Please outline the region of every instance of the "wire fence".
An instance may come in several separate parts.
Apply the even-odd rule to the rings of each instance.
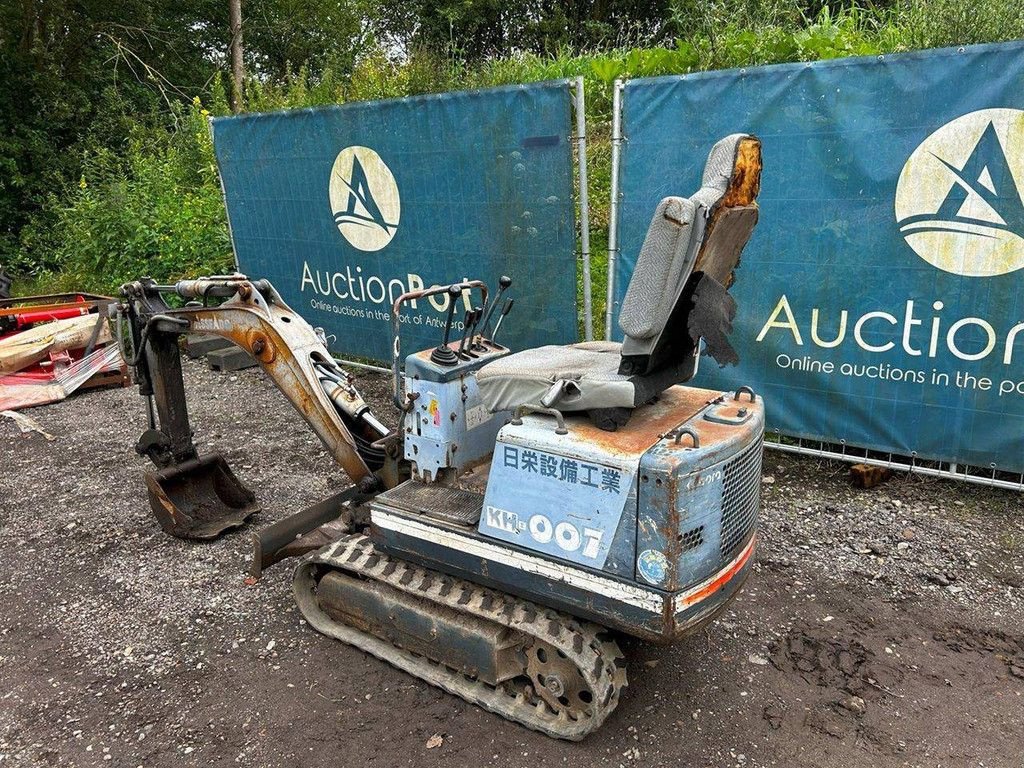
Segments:
[[[920,475],[956,480],[1013,491],[1024,492],[1024,472],[1016,473],[998,469],[994,464],[984,467],[980,467],[943,461],[923,460],[914,453],[906,455],[851,446],[844,441],[834,442],[790,437],[774,431],[765,435],[765,446],[774,450],[845,462],[867,464]]]

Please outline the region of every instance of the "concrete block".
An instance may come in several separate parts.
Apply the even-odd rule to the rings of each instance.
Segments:
[[[209,334],[186,335],[184,350],[187,356],[193,359],[197,359],[202,357],[213,351],[217,350],[226,349],[234,346],[232,342],[220,336]]]
[[[230,372],[258,366],[257,361],[246,351],[232,344],[231,348],[215,350],[207,354],[207,361],[212,370],[224,372]]]

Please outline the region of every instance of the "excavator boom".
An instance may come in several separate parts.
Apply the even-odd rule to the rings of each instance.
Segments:
[[[178,341],[183,334],[211,334],[226,338],[251,354],[321,441],[336,462],[364,492],[385,482],[373,473],[383,469],[388,430],[378,421],[344,372],[329,353],[320,334],[288,306],[267,280],[249,281],[243,274],[181,281],[166,287],[146,278],[123,286],[121,312],[128,319],[140,392],[148,398],[150,424],[137,445],[138,452],[149,457],[158,468],[146,477],[152,507],[164,530],[182,538],[212,538],[259,511],[254,495],[240,483],[220,455],[198,457],[189,423]],[[186,302],[180,307],[171,307],[168,296]]]

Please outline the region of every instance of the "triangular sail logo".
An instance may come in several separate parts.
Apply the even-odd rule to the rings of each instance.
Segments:
[[[989,122],[980,140],[962,168],[957,168],[941,158],[937,157],[956,177],[956,181],[934,217],[940,220],[1001,227],[1019,234],[1024,234],[1024,207],[1003,149],[1000,143],[993,124]],[[900,228],[905,230],[912,225],[908,222]]]
[[[335,222],[339,224],[353,222],[365,225],[376,225],[389,232],[397,228],[397,223],[388,222],[383,215],[373,196],[366,178],[366,172],[356,156],[353,161],[350,179],[341,179],[348,187],[350,192],[345,210],[335,214]]]
[[[335,224],[348,242],[359,250],[376,251],[386,246],[394,236],[400,220],[400,198],[396,182],[389,168],[374,150],[360,146],[350,146],[340,152],[333,165],[329,188],[329,195]]]
[[[923,141],[904,165],[897,187],[895,206],[900,232],[918,255],[940,269],[965,276],[991,276],[1005,274],[1024,267],[1024,111],[1009,109],[990,109],[967,114],[945,125]]]

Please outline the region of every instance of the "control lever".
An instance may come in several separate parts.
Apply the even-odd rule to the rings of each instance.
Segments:
[[[481,321],[485,314],[484,307],[477,307],[478,314],[472,331],[469,338],[470,342],[468,349],[469,353],[481,353],[489,351],[488,347],[482,343],[483,335],[484,325]]]
[[[473,335],[473,331],[481,318],[483,314],[483,308],[478,306],[474,309],[466,311],[465,321],[464,334],[460,344],[458,354],[461,359],[474,359],[478,356],[472,353],[472,349],[473,345],[471,343],[467,348],[467,342],[471,340]]]
[[[438,365],[451,366],[457,364],[459,357],[448,345],[454,314],[456,301],[461,296],[462,290],[458,285],[451,285],[447,290],[449,301],[448,313],[441,344],[431,352],[430,360]]]
[[[492,316],[496,308],[500,303],[503,295],[507,288],[511,286],[512,282],[512,278],[503,275],[499,279],[499,289],[496,294],[486,313],[483,322],[480,326],[481,334],[485,335]]]
[[[496,341],[497,335],[503,320],[510,311],[514,303],[514,299],[508,299],[505,304],[495,326],[494,332],[491,339],[492,343],[497,343]]]

